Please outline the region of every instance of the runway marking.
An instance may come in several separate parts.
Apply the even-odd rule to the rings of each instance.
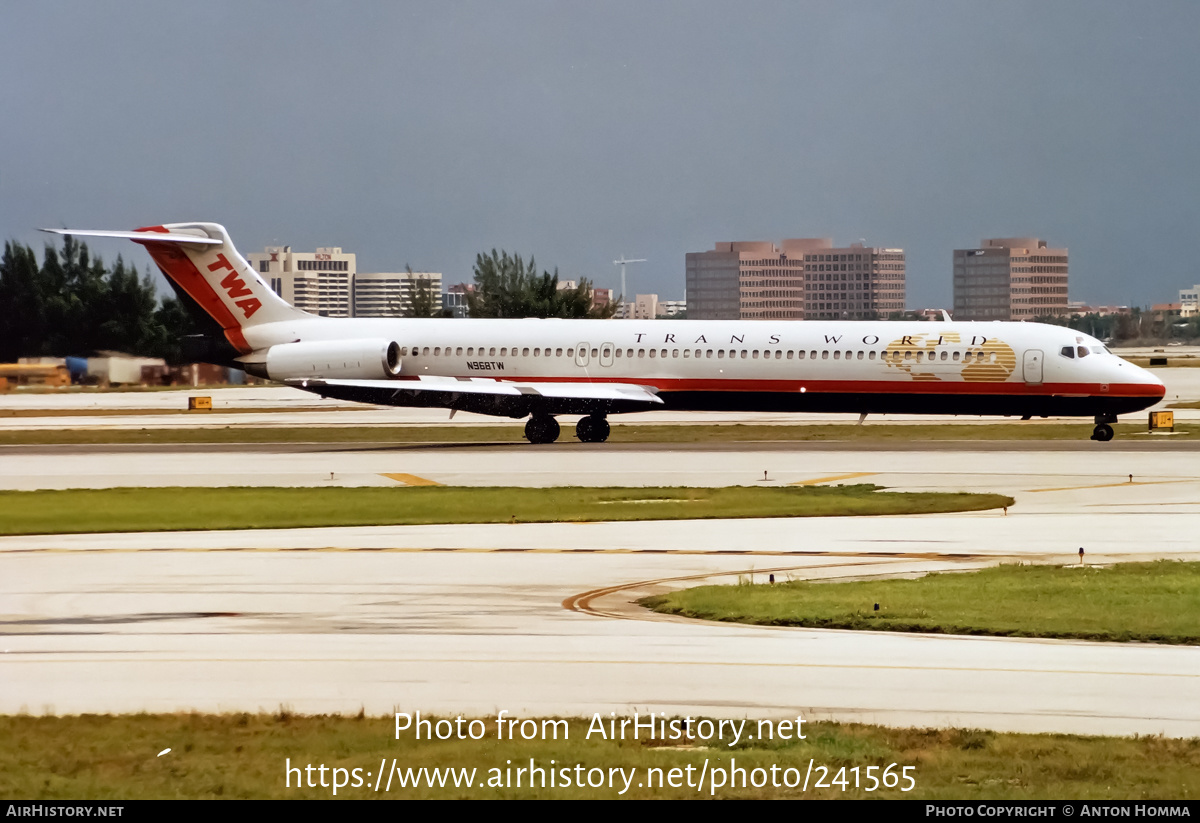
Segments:
[[[854,472],[852,473],[823,477],[789,483],[788,485],[801,486],[813,485],[841,480],[851,479],[880,474],[879,472]]]
[[[794,566],[725,572],[709,572],[621,584],[592,590],[564,599],[561,604],[564,609],[604,617],[623,619],[656,620],[661,619],[657,613],[646,610],[635,615],[623,614],[593,609],[591,603],[595,599],[624,591],[676,583],[737,575],[760,575],[796,571],[808,571],[825,568],[841,568],[878,565],[880,560],[955,560],[986,561],[1002,560],[1006,558],[985,555],[936,553],[902,553],[884,554],[862,553],[816,552],[811,556],[848,557],[863,558],[862,562],[830,564],[819,566]],[[722,621],[703,621],[710,623],[719,623]]]
[[[1103,488],[1147,485],[1170,484],[1196,482],[1198,478],[1189,478],[1185,479],[1181,479],[1157,481],[1126,481],[1114,483],[1055,488],[1029,489],[1024,491],[1033,493],[1040,492],[1048,492],[1074,490],[1081,490]]]
[[[382,476],[401,483],[407,486],[442,486],[437,482],[411,474],[399,473],[383,473]]]

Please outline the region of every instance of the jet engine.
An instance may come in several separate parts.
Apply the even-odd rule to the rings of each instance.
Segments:
[[[363,339],[357,340],[298,342],[276,345],[266,350],[265,375],[274,380],[303,378],[387,379],[398,376],[401,370],[400,346],[394,341],[383,339]]]

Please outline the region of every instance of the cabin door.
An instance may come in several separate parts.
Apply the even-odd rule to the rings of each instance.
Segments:
[[[1027,385],[1037,385],[1043,383],[1043,352],[1040,350],[1027,350],[1024,354],[1024,380]]]
[[[586,368],[589,363],[589,344],[585,342],[582,342],[576,345],[575,359],[576,365],[582,368]]]
[[[600,354],[600,363],[602,367],[611,367],[614,362],[614,347],[612,343],[605,343],[601,345]]]

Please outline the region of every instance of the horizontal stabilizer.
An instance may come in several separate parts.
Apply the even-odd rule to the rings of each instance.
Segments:
[[[63,235],[101,237],[124,239],[139,241],[190,243],[205,245],[221,245],[223,240],[216,238],[179,233],[95,230],[53,229],[45,228],[40,231]]]

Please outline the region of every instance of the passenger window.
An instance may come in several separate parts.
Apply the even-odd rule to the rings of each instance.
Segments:
[[[652,349],[648,351],[651,358],[655,358],[657,354],[657,350]]]
[[[596,348],[592,348],[594,349],[591,349],[591,358],[594,359],[599,356],[598,355],[598,351]]]
[[[574,357],[574,349],[569,347],[566,351],[566,355],[569,359]]]
[[[534,348],[533,352],[533,356],[536,357],[540,356],[540,352],[541,352],[540,348]]]
[[[946,361],[948,357],[948,352],[944,351],[941,354],[940,358],[942,361]]]
[[[560,347],[555,350],[555,356],[557,357],[561,357],[563,353],[563,351]]]
[[[817,359],[817,353],[815,350],[810,352],[809,357],[811,359]]]
[[[434,356],[440,356],[441,352],[441,348],[439,347],[435,347],[433,352]]]
[[[952,358],[955,361],[959,361],[960,357],[960,352],[957,352],[957,351],[953,353]]]
[[[690,358],[691,354],[691,350],[683,350],[683,357],[686,359]]]
[[[725,356],[725,350],[718,350],[717,353],[717,358],[722,360]]]
[[[821,352],[821,359],[826,360],[829,358],[829,351],[825,350]]]
[[[675,349],[677,350],[672,350],[672,355],[671,353],[672,358],[678,358],[679,356],[679,350]]]
[[[645,350],[643,349],[639,349],[638,352],[638,357],[640,358],[645,357]]]
[[[493,347],[489,349],[489,356],[495,356],[496,354],[496,349],[497,348]]]
[[[775,359],[781,359],[783,356],[783,351],[778,349],[775,353]]]
[[[759,350],[753,350],[752,353],[752,358],[754,359],[758,359],[759,357]]]
[[[507,356],[507,347],[502,347],[500,350],[500,356]]]
[[[615,355],[618,359],[619,358],[623,356],[623,350],[619,348],[615,350]]]
[[[841,355],[841,351],[834,351],[833,354],[833,359],[835,360],[839,360]]]
[[[400,351],[399,353],[402,357],[407,355],[407,347],[401,347]]]
[[[868,355],[868,359],[871,360],[875,360],[876,358],[876,353],[873,349]]]
[[[455,351],[456,356],[460,356],[464,353],[462,347],[457,347],[456,352]]]
[[[860,352],[857,352],[857,359],[860,360],[864,359],[864,354],[862,351],[858,351]]]
[[[748,355],[748,351],[746,350],[741,350],[741,358],[743,359],[747,359]]]
[[[628,348],[626,357],[633,357],[634,355],[634,351],[633,349],[629,349]]]
[[[707,350],[706,353],[706,358],[712,359],[713,355],[713,350]]]
[[[522,349],[522,356],[529,356],[530,352],[530,348],[526,347]]]

